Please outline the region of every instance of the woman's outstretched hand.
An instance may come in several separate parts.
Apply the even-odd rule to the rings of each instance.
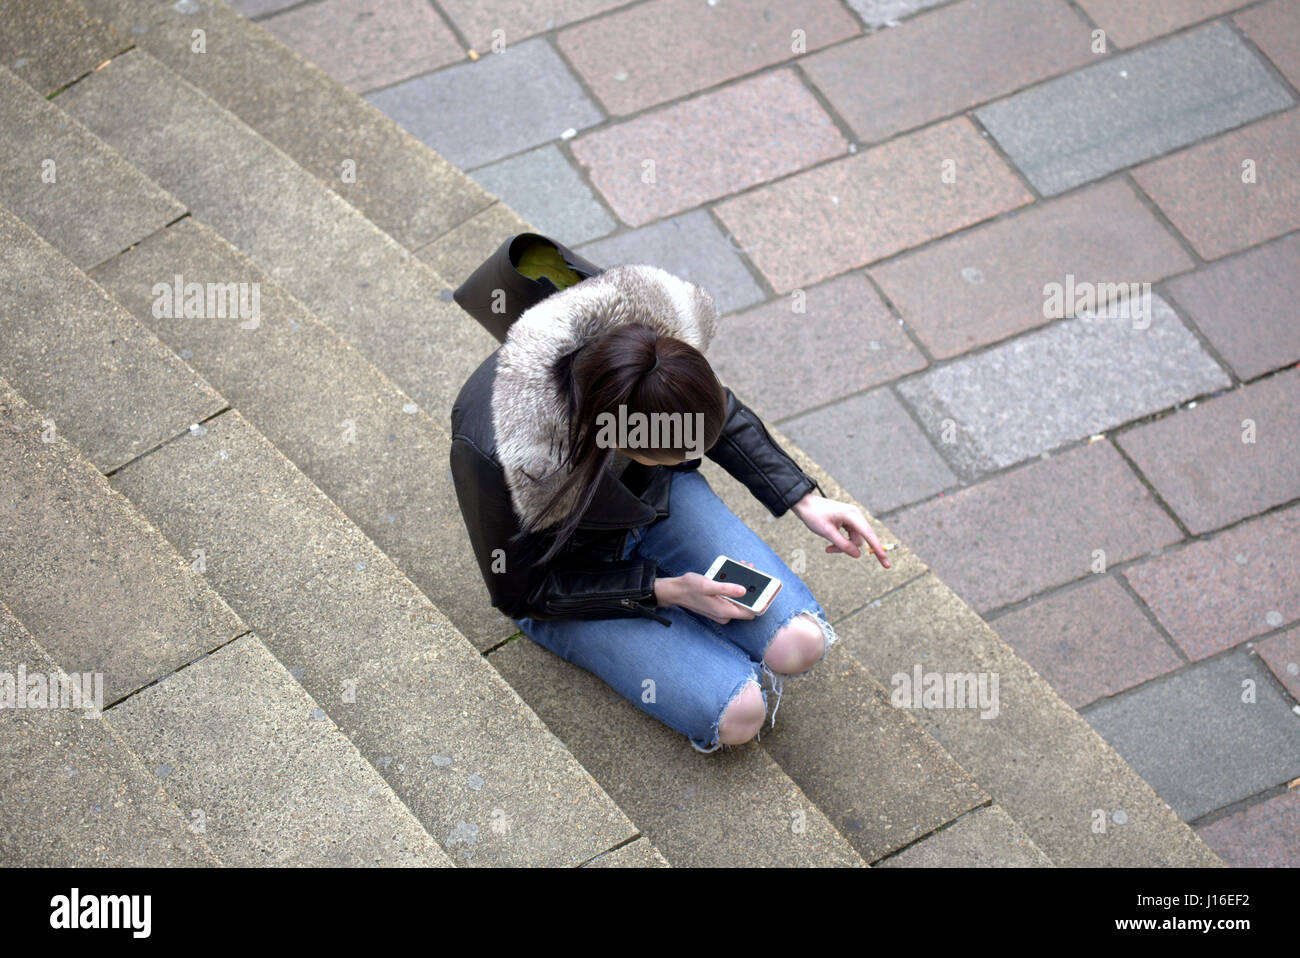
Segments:
[[[859,509],[852,504],[828,499],[810,492],[793,505],[792,509],[812,532],[829,540],[831,544],[825,548],[828,553],[844,552],[856,558],[861,556],[864,541],[884,568],[890,568],[890,563],[882,545]],[[841,531],[847,530],[848,538]]]

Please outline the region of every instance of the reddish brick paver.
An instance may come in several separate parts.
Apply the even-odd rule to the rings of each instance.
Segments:
[[[1300,619],[1300,507],[1295,507],[1246,522],[1213,538],[1195,542],[1167,555],[1154,557],[1125,570],[1123,574],[1176,642],[1192,660],[1199,660]]]
[[[1080,7],[1105,31],[1112,42],[1126,48],[1212,17],[1247,5],[1252,0],[1077,0]]]
[[[961,117],[722,202],[714,209],[777,292],[782,294],[886,257],[1032,201],[1032,195],[966,119]]]
[[[997,632],[1076,709],[1135,686],[1184,664],[1126,590],[1110,575],[1097,575],[1080,586],[1047,597],[996,619],[992,624]]]
[[[623,116],[795,58],[796,31],[805,38],[806,50],[812,51],[861,33],[857,20],[836,0],[734,0],[713,5],[697,0],[652,0],[560,31],[557,44],[609,113]]]
[[[880,141],[891,135],[955,113],[1093,60],[1088,27],[1062,0],[967,0],[939,11],[916,17],[900,25],[804,58],[801,66],[865,144]]]
[[[1209,266],[1170,282],[1169,288],[1182,307],[1241,380],[1247,380],[1300,360],[1300,233]]]
[[[947,358],[1049,322],[1044,315],[1044,284],[1066,282],[1067,273],[1090,283],[1153,282],[1191,268],[1193,261],[1121,178],[1044,203],[872,268],[871,273],[911,328],[936,358]],[[1066,315],[1074,315],[1071,301]]]
[[[1273,1],[1236,15],[1236,21],[1249,38],[1264,52],[1293,85],[1300,86],[1300,0],[1271,0]]]
[[[1300,800],[1300,789],[1291,789],[1244,810],[1197,829],[1199,836],[1230,866],[1248,868],[1300,868]]]
[[[847,152],[848,143],[815,98],[791,70],[785,69],[764,74],[576,139],[571,147],[578,161],[590,169],[591,180],[620,218],[633,228],[798,170]]]
[[[950,495],[899,511],[891,520],[891,527],[953,590],[980,612],[989,611],[1093,573],[1094,550],[1102,550],[1107,567],[1179,541],[1179,532],[1109,442],[1098,441],[996,476]]]
[[[1193,534],[1212,531],[1300,496],[1300,370],[1292,369],[1121,434],[1118,443]]]
[[[791,295],[723,319],[708,358],[722,380],[745,396],[762,396],[759,405],[764,415],[777,420],[925,367],[926,362],[862,274],[854,272],[807,290],[800,312],[795,312],[796,301]],[[817,371],[810,375],[791,375],[793,369],[815,367]]]
[[[465,54],[448,27],[425,0],[323,0],[319,3],[296,8],[262,21],[262,26],[356,92],[366,92],[464,59]]]
[[[1300,108],[1291,110],[1138,168],[1133,174],[1140,186],[1151,196],[1202,257],[1209,261],[1300,228]],[[1244,181],[1252,174],[1246,163],[1253,163],[1253,182]]]

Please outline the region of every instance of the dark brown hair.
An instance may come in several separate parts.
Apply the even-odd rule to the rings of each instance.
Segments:
[[[639,413],[648,418],[665,413],[683,415],[703,414],[703,436],[697,439],[705,450],[711,448],[720,434],[727,414],[725,391],[702,352],[680,339],[662,335],[643,323],[627,323],[594,338],[556,366],[557,385],[566,396],[569,427],[567,443],[559,468],[568,471],[573,479],[557,491],[544,508],[543,515],[548,516],[576,485],[583,490],[573,511],[553,530],[554,540],[537,562],[544,564],[560,551],[593,499],[601,476],[616,450],[597,445],[601,413],[617,414],[622,405],[628,415]],[[682,460],[693,450],[662,447],[645,449],[649,458]]]

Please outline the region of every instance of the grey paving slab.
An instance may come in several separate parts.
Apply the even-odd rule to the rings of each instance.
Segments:
[[[498,343],[452,302],[439,299],[445,283],[431,270],[255,132],[141,50],[120,57],[64,94],[66,108],[181,200],[387,374],[424,407],[446,416],[463,382]]]
[[[863,20],[868,26],[877,28],[893,24],[905,17],[945,2],[945,0],[848,0],[849,5]]]
[[[101,471],[110,471],[226,406],[226,402],[67,259],[0,206],[0,372],[27,399],[49,416],[55,430],[67,435]]]
[[[761,745],[868,862],[901,848],[988,800],[983,791],[909,714],[891,705],[889,694],[845,648],[836,643],[808,674],[786,678],[777,727],[763,734]]]
[[[567,662],[523,636],[490,654],[489,660],[619,804],[673,867],[862,867],[863,861],[824,815],[758,744],[704,755],[695,751],[683,736],[624,699],[594,675]]]
[[[405,866],[448,867],[453,863],[335,723],[318,714],[316,703],[254,635],[246,635],[144,690],[110,711],[111,721],[161,785],[191,819],[201,823],[205,839],[226,864],[235,867]]]
[[[1292,97],[1228,26],[1217,23],[1116,56],[977,110],[977,117],[1036,188],[1045,195],[1052,195],[1291,105]]]
[[[897,854],[877,863],[875,867],[955,867],[959,868],[1020,867],[1051,867],[1051,862],[1003,809],[997,804],[975,810]]]
[[[78,0],[7,0],[0,8],[0,66],[10,68],[44,97],[54,93],[97,67],[110,57],[129,46],[130,40],[108,25],[91,16]]]
[[[835,625],[843,643],[877,681],[893,690],[902,686],[896,676],[913,677],[918,666],[924,673],[986,674],[990,693],[993,674],[998,677],[996,710],[955,707],[911,709],[913,715],[1057,866],[1214,866],[1220,862],[1139,775],[963,602],[933,575],[926,575]],[[1127,823],[1096,832],[1092,823],[1121,810]]]
[[[0,66],[0,183],[0,202],[80,268],[88,269],[183,215],[186,209],[84,128]]]
[[[0,509],[0,598],[66,672],[101,672],[106,706],[246,631],[242,622],[152,526],[65,440],[45,427],[46,414],[28,404],[5,382],[0,380],[0,499],[6,506]]]
[[[1016,463],[1074,440],[1081,439],[1191,398],[1230,386],[1228,377],[1163,299],[1152,293],[1147,307],[1140,298],[1108,306],[1099,312],[1055,323],[975,355],[958,359],[898,383],[898,391],[919,416],[929,434],[943,446],[960,475],[969,478]]]
[[[1083,715],[1157,791],[1184,820],[1190,820],[1300,776],[1300,718],[1276,689],[1261,661],[1244,648],[1194,665],[1083,710]]]
[[[639,839],[597,857],[581,867],[604,868],[648,868],[670,867],[667,862],[648,840],[644,838]]]
[[[701,209],[578,247],[577,251],[596,265],[606,267],[627,263],[646,263],[658,266],[684,279],[702,286],[714,300],[720,313],[727,313],[753,304],[765,298],[765,294],[742,263],[737,249],[716,226],[706,210]]]
[[[567,129],[581,130],[604,120],[604,114],[589,98],[551,45],[541,37],[509,45],[500,53],[490,53],[474,61],[415,78],[367,95],[367,100],[462,170],[479,166],[558,138]]]
[[[105,719],[86,719],[82,710],[63,707],[16,707],[10,702],[0,713],[0,800],[6,812],[0,819],[0,864],[6,867],[196,867],[220,865],[219,861]],[[58,690],[70,677],[51,660],[5,607],[0,604],[0,671],[13,678],[21,701],[28,702],[29,681],[40,675],[44,689]]]
[[[479,648],[487,648],[517,631],[511,622],[492,607],[465,530],[448,467],[451,443],[446,429],[278,285],[204,225],[188,218],[94,271],[94,278],[192,367],[219,388],[230,403],[334,501]],[[160,319],[153,315],[153,283],[177,273],[195,283],[239,283],[260,289],[258,326],[248,330],[239,318]]]
[[[617,225],[567,159],[553,143],[471,171],[471,177],[523,217],[537,226],[537,231],[556,238],[572,248],[610,233]]]
[[[356,526],[233,410],[209,421],[206,435],[185,437],[114,475],[114,483],[175,542],[205,550],[206,575],[352,742],[459,865],[577,865],[637,834],[628,819],[455,627]]]
[[[815,411],[784,421],[783,427],[794,440],[841,481],[857,500],[865,504],[873,513],[885,512],[930,496],[960,482],[889,388],[880,388],[839,401]]]
[[[83,0],[98,15],[117,24],[134,42],[253,128],[408,249],[415,248],[438,237],[491,203],[493,198],[448,161],[427,148],[388,117],[279,42],[270,33],[231,11],[219,0],[181,4],[163,0]],[[191,33],[197,27],[205,30],[206,51],[201,55],[191,53]]]

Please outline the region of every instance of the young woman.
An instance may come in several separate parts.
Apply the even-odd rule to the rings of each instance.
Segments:
[[[654,266],[624,264],[591,276],[528,307],[509,328],[504,342],[465,383],[452,410],[451,466],[460,506],[493,605],[515,620],[531,640],[597,676],[638,707],[687,737],[698,751],[708,752],[754,739],[763,726],[769,704],[760,674],[767,676],[779,703],[784,675],[800,675],[819,662],[836,637],[815,597],[779,555],[727,508],[698,470],[704,452],[744,485],[778,518],[791,510],[834,551],[859,558],[864,541],[884,567],[890,567],[879,541],[857,508],[813,493],[819,486],[774,442],[756,415],[719,382],[703,354],[715,334],[717,312],[705,291]],[[764,614],[757,615],[723,597],[744,594],[744,586],[711,581],[703,574],[721,553],[780,579],[783,586]],[[616,431],[603,427],[621,420],[681,424],[677,432],[660,430],[658,444],[615,444]]]

